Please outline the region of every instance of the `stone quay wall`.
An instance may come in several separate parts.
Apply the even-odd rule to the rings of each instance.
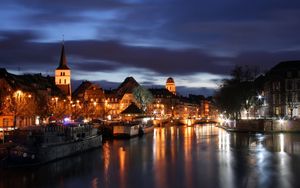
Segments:
[[[229,131],[253,132],[299,132],[300,134],[300,120],[281,120],[261,119],[253,119],[249,120],[243,120],[231,121],[224,123],[220,124],[220,128],[221,127]]]

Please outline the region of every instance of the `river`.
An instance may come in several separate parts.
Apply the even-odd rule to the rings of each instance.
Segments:
[[[198,125],[194,127],[177,127],[155,128],[154,133],[126,140],[108,140],[103,143],[103,147],[47,164],[33,168],[0,170],[0,188],[9,187],[15,188],[24,187],[66,187],[70,188],[83,187],[117,187],[124,188],[153,187],[162,188],[169,187],[173,188],[190,187],[223,187],[227,188],[254,187],[300,187],[300,134],[260,134],[228,133],[222,129],[209,125]]]

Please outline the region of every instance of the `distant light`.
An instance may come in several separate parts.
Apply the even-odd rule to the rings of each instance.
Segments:
[[[260,95],[258,95],[258,99],[262,99],[262,96]]]
[[[40,123],[40,117],[38,116],[36,116],[35,123],[35,125],[39,125]]]
[[[285,123],[284,122],[284,119],[280,119],[279,122],[281,124]]]
[[[66,123],[70,122],[70,118],[69,117],[65,117],[67,118],[64,118],[64,123]]]
[[[146,123],[152,118],[149,117],[145,117],[144,119],[143,117],[143,122]]]

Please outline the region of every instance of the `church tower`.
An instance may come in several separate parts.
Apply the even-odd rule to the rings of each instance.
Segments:
[[[67,60],[65,54],[64,44],[63,43],[62,47],[60,59],[59,66],[56,68],[55,73],[55,83],[66,95],[70,100],[71,98],[71,71],[69,67],[67,65]]]
[[[173,93],[175,96],[176,94],[176,88],[175,83],[172,77],[169,77],[166,82],[166,89]]]

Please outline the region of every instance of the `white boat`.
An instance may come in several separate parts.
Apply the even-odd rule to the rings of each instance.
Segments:
[[[146,124],[142,126],[142,133],[145,134],[150,133],[154,131],[154,127],[153,123],[149,124]]]
[[[113,136],[116,137],[132,137],[153,132],[154,128],[153,121],[148,117],[143,117],[141,118],[137,118],[133,119],[135,120],[116,123],[113,124]]]
[[[141,123],[141,125],[142,133],[145,134],[150,133],[154,131],[154,125],[153,121],[151,117],[144,117],[140,119]]]
[[[116,137],[131,137],[138,136],[141,132],[141,124],[137,121],[134,121],[130,122],[119,122],[118,124],[114,124],[113,127],[113,136]]]

